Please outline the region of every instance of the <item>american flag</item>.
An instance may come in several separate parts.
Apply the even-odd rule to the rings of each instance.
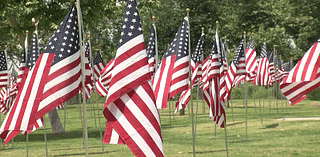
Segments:
[[[85,44],[85,73],[84,71],[85,75],[85,79],[84,84],[85,82],[85,89],[84,87],[85,93],[85,99],[89,99],[93,90],[93,84],[92,75],[92,71],[90,63],[90,52],[91,54],[89,44],[87,41]],[[79,89],[82,90],[82,89],[83,88]]]
[[[151,86],[148,81],[150,80],[151,74],[149,71],[148,60],[147,54],[145,50],[144,41],[138,12],[135,0],[128,0],[126,6],[122,25],[121,34],[116,54],[112,71],[110,84],[106,101],[103,112],[105,117],[112,127],[120,136],[131,151],[134,156],[164,156],[163,151],[162,140],[160,130],[160,119],[158,111],[155,104],[155,101]]]
[[[201,70],[201,64],[203,60],[201,52],[204,39],[204,34],[203,32],[198,42],[191,58],[191,85],[194,86],[198,86],[200,83],[201,75],[202,77]],[[178,101],[175,106],[176,110],[177,111],[181,109],[185,108],[190,98],[190,86],[188,86],[188,88],[182,92],[182,93],[180,96]]]
[[[30,68],[28,69],[32,69],[32,68],[36,62],[38,57],[38,36],[37,29],[34,33],[32,41],[31,51],[29,52],[27,58],[28,56],[27,61],[27,66]]]
[[[201,70],[202,74],[201,78],[201,82],[200,86],[202,86],[203,90],[202,88],[202,93],[203,97],[209,107],[210,103],[210,96],[209,87],[208,74],[209,70],[207,69],[210,69],[211,60],[211,56],[209,56],[202,62],[201,66],[202,68]]]
[[[277,65],[273,62],[275,62],[274,60],[276,56],[275,52],[272,50],[268,52],[268,59],[269,63],[268,68],[269,74],[268,85],[271,86],[273,82],[272,81],[272,77],[273,79],[276,75],[276,70],[275,65]]]
[[[29,68],[27,66],[26,54],[24,50],[22,50],[21,55],[21,59],[19,68],[18,72],[17,81],[17,90],[19,90],[23,85],[28,74],[29,70]]]
[[[155,35],[155,30],[154,26],[151,26],[148,38],[147,46],[146,50],[148,58],[149,69],[152,74],[155,72],[155,67],[153,67],[158,65],[155,65],[155,53],[156,55],[155,48],[155,39],[156,33]]]
[[[6,143],[20,132],[28,132],[32,130],[37,120],[39,120],[46,113],[79,93],[81,69],[80,66],[79,37],[78,32],[77,11],[74,5],[73,6],[48,42],[43,52],[39,57],[31,71],[29,72],[24,85],[18,94],[7,116],[0,129],[1,138],[5,139],[5,143]]]
[[[102,143],[115,144],[125,144],[123,140],[115,130],[109,122],[108,120],[106,123],[106,125],[104,135],[103,140],[102,138]]]
[[[226,79],[226,89],[227,93],[225,97],[226,99],[230,99],[230,97],[231,89],[235,81],[241,81],[241,77],[242,78],[244,79],[245,71],[244,58],[245,60],[244,53],[244,37],[236,49],[235,54],[230,66],[227,72]],[[238,79],[234,79],[237,77],[238,75]]]
[[[101,70],[99,78],[96,82],[96,92],[102,97],[103,97],[107,96],[107,92],[109,89],[110,82],[111,80],[111,76],[112,72],[111,74],[114,64],[114,58],[112,58],[105,67]]]
[[[188,29],[189,31],[187,18],[185,18],[179,28],[173,40],[167,49],[163,56],[160,64],[158,69],[155,74],[153,81],[153,88],[157,106],[158,109],[166,108],[167,104],[167,100],[175,95],[180,93],[188,88],[189,80],[189,63],[188,40],[188,34],[189,36]]]
[[[99,79],[100,73],[102,70],[103,68],[104,70],[105,65],[102,59],[100,52],[98,51],[93,59],[93,72],[94,80],[97,81]]]
[[[314,43],[295,66],[283,80],[280,84],[280,88],[282,92],[286,97],[289,101],[291,105],[293,105],[304,99],[306,94],[318,87],[319,87],[320,83],[320,68],[319,70],[320,64],[320,38],[318,41]]]
[[[9,80],[8,75],[7,64],[5,51],[1,51],[0,54],[0,88],[7,87],[8,85],[8,78]]]
[[[245,60],[246,58],[245,62],[246,70],[247,74],[246,81],[251,82],[255,79],[256,74],[258,67],[257,61],[256,58],[256,52],[254,48],[254,41],[252,38],[251,40],[247,47],[245,51]]]
[[[268,68],[269,62],[267,56],[265,41],[262,45],[262,46],[259,58],[258,65],[257,74],[255,78],[254,84],[257,85],[270,85],[268,84],[269,76]]]

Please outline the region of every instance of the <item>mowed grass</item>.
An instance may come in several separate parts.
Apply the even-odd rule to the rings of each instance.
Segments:
[[[253,100],[248,100],[247,115],[247,141],[245,137],[245,108],[242,100],[232,100],[232,107],[226,108],[227,127],[226,125],[228,152],[229,156],[243,157],[258,156],[279,156],[288,157],[295,156],[299,157],[304,156],[319,156],[320,152],[320,120],[297,120],[293,121],[285,120],[276,120],[279,118],[285,118],[320,117],[320,107],[319,102],[305,100],[293,106],[286,104],[285,100],[261,99],[259,104],[259,99]],[[66,111],[66,119],[64,117],[65,110],[58,110],[61,123],[64,125],[64,118],[66,121],[65,126],[66,134],[56,135],[52,134],[47,114],[45,120],[47,134],[48,156],[85,156],[85,150],[83,147],[83,135],[81,122],[79,114],[80,111],[78,103],[74,105],[68,105]],[[164,152],[165,156],[178,157],[192,156],[192,134],[190,109],[186,107],[185,115],[181,116],[177,113],[168,112],[173,110],[173,103],[168,103],[170,107],[166,109],[160,110],[161,120],[161,124]],[[203,101],[199,101],[198,106],[196,133],[196,150],[195,155],[203,157],[220,156],[226,156],[225,135],[225,130],[214,125],[213,121],[209,119],[209,111],[207,105],[203,106]],[[98,104],[99,112],[97,110],[97,105],[89,102],[88,101],[87,107],[88,146],[89,156],[99,156],[116,157],[133,156],[126,145],[115,145],[105,144],[101,145],[98,114],[99,113],[102,130],[102,134],[104,130],[105,119],[102,114],[103,103]],[[25,156],[26,152],[26,135],[19,134],[2,149],[0,151],[0,156],[13,157]],[[45,149],[44,130],[43,127],[29,134],[28,151],[29,156],[45,156]],[[196,102],[194,99],[194,114],[196,111]],[[269,108],[269,100],[270,104],[271,108]],[[102,145],[104,149],[102,152]]]

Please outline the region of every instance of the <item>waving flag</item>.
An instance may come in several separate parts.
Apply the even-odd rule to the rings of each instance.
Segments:
[[[257,72],[258,66],[256,58],[256,52],[254,48],[254,41],[252,38],[251,40],[247,47],[245,51],[245,62],[247,77],[246,76],[246,81],[251,82],[254,80]]]
[[[0,88],[7,87],[8,85],[8,73],[7,66],[6,55],[4,51],[1,51],[0,54]]]
[[[141,29],[140,19],[138,13],[135,0],[128,0],[126,6],[122,24],[121,35],[118,45],[113,67],[111,74],[111,78],[107,97],[103,112],[106,119],[135,156],[164,156],[160,129],[160,119],[158,111],[155,104],[155,101],[151,86],[148,81],[150,80],[151,74],[149,71],[148,59],[144,44],[143,35]]]
[[[286,97],[289,101],[291,105],[293,105],[304,99],[306,94],[318,87],[319,87],[320,83],[320,72],[319,68],[320,64],[320,38],[318,41],[314,43],[295,66],[283,80],[280,85],[280,88],[282,92]]]
[[[148,57],[148,61],[150,73],[154,74],[153,73],[155,72],[155,67],[153,66],[157,66],[159,65],[155,65],[155,53],[156,55],[155,48],[155,39],[156,33],[155,35],[155,30],[154,26],[151,26],[148,38],[147,46],[146,50]]]
[[[155,74],[153,82],[153,88],[157,106],[158,109],[166,108],[167,100],[177,94],[178,94],[187,89],[189,82],[189,63],[188,40],[188,23],[187,18],[185,18],[179,28],[173,40],[167,49],[162,58],[161,62],[157,71]]]
[[[245,72],[245,70],[243,73],[243,68],[244,68],[242,60],[239,59],[242,58],[244,59],[244,38],[243,38],[240,43],[236,49],[236,51],[233,59],[231,63],[227,72],[226,79],[226,92],[227,90],[226,98],[229,99],[230,99],[230,95],[232,86],[235,80],[236,75],[237,76],[241,76],[246,73]],[[242,80],[238,80],[236,81],[240,81]],[[244,80],[244,77],[243,78]]]
[[[269,76],[268,81],[268,85],[271,86],[272,84],[272,77],[273,79],[276,75],[276,70],[275,65],[277,64],[273,63],[277,60],[274,60],[276,55],[274,51],[272,49],[269,53],[268,51],[268,59],[269,63],[268,68]]]
[[[203,32],[199,40],[191,58],[191,85],[194,86],[198,86],[200,83],[201,75],[202,77],[201,70],[202,56],[201,51],[204,39],[204,34]],[[190,86],[188,86],[188,88],[182,92],[182,93],[180,96],[178,101],[175,106],[176,110],[177,111],[181,109],[185,108],[190,98]]]
[[[77,19],[77,11],[74,5],[61,23],[54,34],[49,40],[43,52],[39,57],[31,71],[29,72],[24,85],[18,94],[9,112],[0,129],[1,138],[5,139],[5,143],[6,143],[20,132],[28,132],[32,130],[36,121],[40,119],[46,113],[54,108],[58,105],[77,95],[80,85],[80,77],[81,73],[80,68],[80,62],[79,41]]]
[[[17,82],[17,89],[19,90],[22,86],[23,85],[22,82],[24,83],[29,71],[29,68],[27,67],[26,58],[26,54],[24,50],[23,49],[21,53],[22,53],[19,69],[18,71]]]
[[[85,89],[84,87],[85,93],[85,99],[89,99],[93,90],[93,84],[92,75],[92,71],[90,63],[90,52],[91,54],[89,44],[87,41],[85,44],[85,52],[82,53],[85,53],[85,73],[84,71],[85,75],[85,79],[84,84],[85,82]],[[80,92],[82,89],[81,87]]]
[[[257,85],[269,85],[268,83],[269,77],[269,73],[268,68],[269,62],[267,56],[266,48],[265,43],[263,43],[260,54],[258,64],[257,75],[256,75],[254,84]]]
[[[94,79],[96,82],[99,78],[100,74],[100,72],[104,69],[105,65],[101,56],[100,52],[98,51],[93,59],[93,73]]]
[[[103,97],[107,96],[107,92],[109,88],[111,79],[111,76],[112,72],[111,74],[114,64],[114,58],[112,58],[105,67],[101,70],[99,79],[96,82],[96,90],[98,94],[102,97]]]

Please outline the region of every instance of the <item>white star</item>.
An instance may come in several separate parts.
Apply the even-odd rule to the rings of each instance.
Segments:
[[[126,11],[125,15],[126,13],[126,15],[130,15],[130,11]]]
[[[67,51],[69,54],[71,52],[69,48]]]
[[[57,38],[54,38],[54,41],[57,41]]]
[[[64,42],[63,41],[62,46],[65,46],[67,44]]]
[[[141,26],[140,28],[139,26],[138,31],[142,31]]]
[[[131,23],[132,22],[133,23],[137,22],[136,19],[132,19]]]
[[[62,48],[59,50],[62,52],[65,50]]]
[[[73,41],[75,39],[71,38],[70,41]]]
[[[72,47],[72,44],[69,44],[69,47]]]
[[[69,34],[69,31],[66,31],[65,34]]]
[[[126,27],[126,25],[122,25],[124,26],[121,28],[125,29]]]
[[[130,32],[129,31],[128,36],[132,36],[133,34],[134,33]]]
[[[59,58],[62,58],[63,57],[62,54],[59,54]]]
[[[133,6],[130,4],[129,3],[128,8],[131,8]]]
[[[70,27],[70,25],[65,26],[69,29]]]
[[[66,40],[67,40],[67,37],[65,35],[63,39]]]
[[[122,43],[122,39],[120,39],[119,42]]]
[[[73,17],[73,14],[71,12],[70,17]]]
[[[134,25],[130,25],[130,29],[133,30],[134,29]]]
[[[61,31],[58,29],[57,32],[58,33]]]
[[[136,12],[135,11],[133,15],[136,16],[139,14]]]
[[[128,18],[124,18],[124,22],[127,22],[128,20]]]
[[[73,21],[71,20],[70,18],[68,21],[69,23]]]
[[[51,46],[51,49],[54,49],[54,46]]]

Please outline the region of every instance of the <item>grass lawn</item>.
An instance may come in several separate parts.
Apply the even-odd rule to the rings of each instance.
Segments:
[[[319,102],[305,100],[293,106],[291,106],[284,101],[278,100],[276,105],[276,100],[270,100],[271,110],[269,107],[269,99],[260,100],[261,109],[257,98],[254,104],[254,100],[248,100],[247,119],[247,140],[245,140],[245,109],[243,105],[243,100],[232,100],[233,111],[231,107],[226,109],[227,124],[226,128],[227,132],[228,152],[229,156],[243,157],[254,156],[281,156],[288,157],[295,156],[299,157],[304,156],[319,156],[320,152],[320,120],[302,120],[276,120],[280,118],[287,118],[320,117],[320,107]],[[178,113],[169,113],[169,109],[160,110],[164,152],[165,156],[176,157],[192,156],[192,144],[191,121],[188,108],[185,111],[185,115],[179,117]],[[45,123],[47,128],[48,152],[48,156],[84,156],[85,152],[83,145],[83,136],[80,118],[79,117],[79,105],[68,105],[66,111],[66,122],[65,126],[66,134],[60,135],[52,135],[50,126],[47,114],[45,118]],[[215,127],[213,121],[208,118],[209,112],[206,105],[203,111],[203,102],[199,100],[196,131],[196,156],[205,156],[209,157],[214,156],[226,156],[225,137],[225,133],[223,128]],[[103,133],[105,120],[102,114],[103,103],[99,104],[100,111],[96,113],[97,107],[89,103],[87,105],[87,116],[89,156],[101,156],[116,157],[133,156],[126,145],[113,145],[105,144],[101,145],[101,141],[99,127],[99,121],[97,115],[99,113]],[[26,135],[19,134],[2,149],[0,151],[0,156],[11,157],[16,157],[25,156],[26,152]],[[41,156],[45,156],[44,131],[43,127],[29,134],[28,153],[30,157]],[[64,109],[58,111],[61,122],[64,126]],[[194,110],[196,104],[194,100]],[[5,118],[2,114],[2,120]],[[104,149],[102,152],[102,145]]]

